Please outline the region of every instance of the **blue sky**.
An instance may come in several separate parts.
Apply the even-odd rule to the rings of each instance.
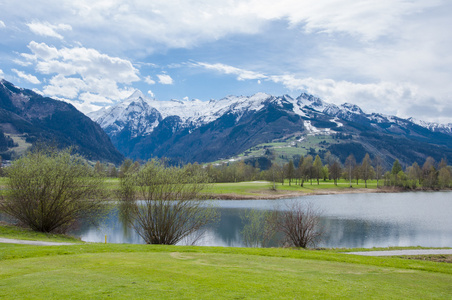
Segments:
[[[339,104],[348,102],[360,105],[367,112],[377,112],[443,123],[452,123],[452,2],[437,0],[239,0],[216,1],[198,0],[165,0],[57,1],[49,0],[19,1],[1,0],[0,5],[0,76],[19,86],[33,89],[42,94],[70,102],[85,113],[115,103],[128,97],[135,88],[158,100],[181,99],[220,99],[228,95],[251,95],[260,91],[276,95],[288,94],[295,97],[304,91],[313,94],[328,102]]]

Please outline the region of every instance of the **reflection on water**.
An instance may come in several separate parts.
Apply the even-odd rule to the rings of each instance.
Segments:
[[[198,245],[221,246],[243,246],[240,231],[244,228],[239,214],[246,209],[259,209],[263,210],[284,209],[286,203],[292,201],[313,202],[322,212],[321,222],[325,232],[324,240],[317,246],[324,247],[356,247],[419,246],[452,247],[452,219],[450,215],[452,211],[452,193],[448,192],[422,193],[415,193],[379,194],[360,194],[309,196],[294,199],[278,200],[239,200],[217,201],[221,217],[220,222],[212,226],[197,243]],[[87,226],[80,228],[75,234],[81,237],[83,241],[102,242],[107,234],[109,243],[144,243],[140,236],[132,230],[125,228],[118,218],[118,210],[113,210],[99,228]]]

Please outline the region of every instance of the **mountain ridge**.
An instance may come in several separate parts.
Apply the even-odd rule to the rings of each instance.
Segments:
[[[353,141],[375,155],[381,155],[389,159],[399,158],[403,161],[415,160],[420,161],[428,154],[439,158],[442,152],[452,160],[452,124],[439,126],[432,123],[423,122],[375,113],[367,114],[358,105],[347,103],[337,105],[326,102],[315,96],[303,93],[295,99],[288,95],[274,96],[263,93],[258,93],[251,96],[228,96],[221,99],[203,102],[199,100],[183,101],[159,101],[145,97],[142,93],[137,92],[115,106],[89,115],[97,121],[110,137],[118,149],[125,155],[137,159],[146,159],[163,156],[180,160],[184,162],[206,162],[234,156],[260,143],[268,143],[274,140],[313,134],[321,135],[346,134],[353,136]],[[384,140],[384,144],[389,148],[394,148],[397,143],[405,143],[416,150],[405,149],[410,153],[404,155],[397,150],[382,149],[378,144],[378,139]]]
[[[109,138],[97,123],[94,122],[70,104],[65,102],[42,96],[30,90],[26,89],[20,88],[5,80],[0,80],[0,135],[14,136],[22,141],[29,146],[38,142],[49,143],[54,144],[58,147],[63,148],[72,146],[76,152],[91,160],[96,160],[118,164],[124,159],[123,155],[116,150]],[[10,156],[12,152],[7,150],[2,153],[2,156]]]

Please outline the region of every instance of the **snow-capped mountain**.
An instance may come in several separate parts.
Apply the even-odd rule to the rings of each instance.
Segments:
[[[18,87],[5,80],[0,80],[0,140],[13,139],[15,143],[20,143],[22,147],[14,147],[14,145],[5,145],[0,153],[0,157],[7,159],[21,154],[22,149],[41,143],[50,143],[60,148],[72,146],[74,150],[88,159],[119,164],[125,158],[119,153],[101,127],[70,104],[42,96],[30,90]]]
[[[264,107],[264,102],[270,101],[274,98],[270,95],[262,93],[257,94],[250,97],[241,97],[229,96],[220,100],[212,100],[205,102],[196,99],[191,101],[169,100],[171,101],[160,101],[145,97],[142,92],[137,90],[129,97],[115,106],[108,109],[104,109],[88,114],[92,119],[101,125],[101,127],[111,134],[115,134],[127,128],[131,131],[131,136],[136,137],[150,134],[159,123],[164,119],[171,116],[177,116],[180,120],[181,128],[196,128],[200,126],[216,120],[227,112],[231,112],[236,113],[238,120],[245,111],[258,111]]]
[[[258,93],[252,96],[228,96],[222,99],[204,102],[199,100],[183,101],[178,100],[162,101],[147,98],[139,91],[135,91],[131,96],[115,106],[89,114],[91,118],[101,125],[118,149],[127,156],[144,159],[156,156],[174,157],[186,161],[210,161],[240,153],[258,144],[295,135],[314,134],[331,135],[337,133],[347,133],[360,138],[372,132],[380,136],[393,135],[424,143],[428,142],[452,148],[452,124],[441,125],[373,113],[368,115],[358,105],[347,103],[337,105],[325,102],[319,98],[305,93],[296,98],[288,96],[274,96],[263,93]],[[374,150],[375,146],[368,146],[369,150]],[[387,153],[388,158],[393,154]]]
[[[408,118],[407,120],[422,127],[426,128],[434,132],[441,132],[445,133],[452,134],[452,123],[445,124],[441,124],[432,122],[427,122],[413,118]]]

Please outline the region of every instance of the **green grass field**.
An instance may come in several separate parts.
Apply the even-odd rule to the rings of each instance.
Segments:
[[[83,243],[80,240],[70,236],[54,234],[49,234],[38,232],[33,231],[28,229],[16,227],[17,226],[11,226],[3,224],[2,225],[0,221],[0,237],[12,239],[33,240],[37,240],[49,242],[66,242]]]
[[[219,183],[211,184],[204,192],[209,195],[216,196],[223,195],[248,196],[262,197],[283,196],[288,193],[306,194],[325,193],[334,191],[353,192],[359,189],[365,189],[364,181],[359,181],[359,185],[352,181],[352,188],[348,187],[350,186],[349,181],[343,180],[339,180],[336,186],[332,180],[325,181],[321,180],[319,184],[314,180],[312,182],[305,182],[303,187],[302,187],[294,181],[290,185],[287,179],[284,184],[276,183],[276,191],[271,191],[272,183],[264,181],[229,183]],[[367,181],[367,190],[374,191],[377,189],[377,180]]]
[[[275,162],[279,164],[286,163],[295,155],[299,155],[306,156],[311,148],[317,152],[321,150],[325,150],[328,145],[339,143],[342,141],[334,139],[329,135],[324,135],[320,134],[318,135],[305,135],[288,138],[282,141],[260,144],[255,146],[232,158],[235,159],[239,159],[264,156],[267,149],[271,150],[275,157]],[[213,163],[225,163],[230,159],[216,161]],[[326,143],[327,145],[323,145],[322,143]]]
[[[302,299],[322,298],[359,299],[448,299],[452,294],[452,268],[446,263],[411,260],[387,257],[382,258],[348,255],[332,250],[305,250],[274,248],[270,249],[143,245],[117,244],[78,244],[68,246],[41,246],[0,244],[0,299],[7,299],[160,299]],[[0,230],[0,237],[5,237],[5,232],[12,232],[14,227],[7,230]],[[16,230],[15,237],[25,234],[22,230]]]
[[[242,182],[230,183],[216,183],[210,184],[202,193],[216,197],[222,195],[234,195],[238,197],[243,196],[258,197],[260,198],[268,196],[270,197],[276,195],[284,196],[285,193],[291,193],[310,194],[319,193],[337,190],[340,191],[348,191],[352,192],[358,189],[365,189],[364,181],[360,180],[358,185],[355,180],[352,183],[352,188],[349,187],[349,181],[341,179],[336,186],[332,180],[324,181],[320,180],[319,186],[316,180],[313,180],[311,186],[311,182],[305,182],[303,187],[300,186],[299,182],[293,181],[290,186],[288,180],[286,180],[283,186],[280,182],[276,183],[277,192],[271,191],[272,183],[265,181]],[[119,178],[106,178],[105,185],[107,190],[111,192],[111,197],[115,197],[115,192],[119,187]],[[368,191],[374,191],[377,187],[377,183],[375,179],[367,182]],[[379,185],[382,185],[381,180]]]

